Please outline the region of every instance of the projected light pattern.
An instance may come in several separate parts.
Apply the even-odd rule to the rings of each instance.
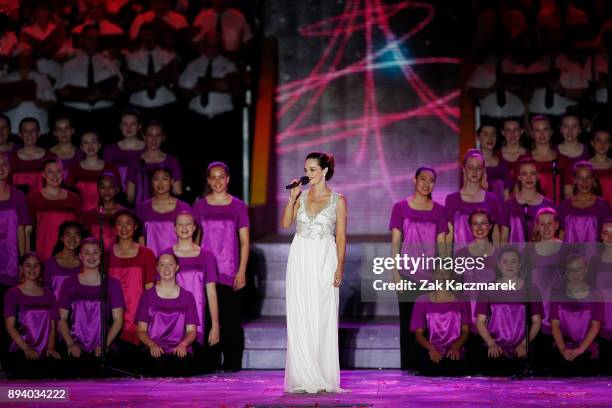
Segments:
[[[305,154],[313,150],[332,151],[341,165],[343,174],[336,183],[340,191],[355,194],[368,191],[371,186],[383,187],[388,207],[407,193],[407,180],[412,178],[413,169],[424,164],[432,165],[442,171],[456,168],[456,160],[443,162],[432,152],[432,161],[420,154],[407,153],[413,164],[399,163],[396,157],[390,159],[388,149],[391,144],[397,144],[397,128],[411,130],[411,121],[427,118],[431,131],[457,136],[459,110],[455,104],[460,91],[454,87],[441,91],[432,89],[417,71],[430,66],[457,65],[460,59],[451,57],[412,55],[410,41],[433,22],[435,15],[434,5],[424,2],[401,1],[395,4],[385,4],[380,0],[346,0],[341,14],[303,25],[298,29],[303,41],[322,38],[325,42],[313,67],[305,77],[283,83],[277,89],[279,131],[277,135],[277,152],[281,161],[279,180],[283,182],[294,177]],[[361,99],[361,105],[349,102],[354,108],[330,116],[325,109],[338,109],[330,103],[342,104],[344,98],[352,97]],[[386,226],[358,221],[357,225],[349,223],[358,232],[374,233],[384,231]],[[413,20],[415,13],[419,18],[411,26],[403,26],[403,31],[396,34],[392,28],[391,18]],[[390,92],[404,92],[405,103],[381,103],[381,96]],[[381,81],[380,75],[394,72],[401,73],[401,88],[394,82]],[[367,170],[368,175],[375,176],[371,180],[355,179],[356,169],[364,166],[375,167]],[[339,91],[345,95],[339,95],[336,87],[361,81],[362,89],[350,87]]]

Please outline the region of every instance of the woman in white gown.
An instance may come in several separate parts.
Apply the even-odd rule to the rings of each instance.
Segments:
[[[287,349],[284,390],[291,393],[341,392],[338,343],[338,323],[339,287],[342,282],[346,243],[346,224],[347,206],[344,197],[332,191],[326,184],[334,172],[334,156],[317,152],[307,155],[304,171],[312,187],[302,194],[299,184],[290,191],[290,197],[283,214],[282,226],[287,229],[297,220],[297,230],[290,250],[287,268],[286,287]]]

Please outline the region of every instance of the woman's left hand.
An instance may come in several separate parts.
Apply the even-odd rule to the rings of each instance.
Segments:
[[[333,286],[336,287],[340,287],[343,279],[343,273],[340,269],[336,270],[334,277]]]
[[[234,290],[239,290],[245,287],[246,285],[246,273],[244,272],[238,272],[235,277],[234,282]]]
[[[59,353],[54,349],[47,349],[46,353],[47,357],[53,357],[53,358],[58,360],[62,358],[61,357]]]
[[[209,346],[213,346],[219,343],[220,339],[220,334],[219,327],[217,326],[212,326],[212,327],[209,334],[208,341]]]

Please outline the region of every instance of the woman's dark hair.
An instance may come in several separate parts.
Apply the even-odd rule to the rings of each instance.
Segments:
[[[422,166],[418,168],[415,173],[415,179],[418,178],[421,173],[425,171],[428,171],[432,173],[434,177],[434,183],[437,178],[437,174],[435,170],[433,168],[425,166]],[[428,195],[428,198],[432,199],[432,195],[430,192]]]
[[[140,124],[141,122],[141,114],[138,110],[131,108],[127,108],[129,109],[125,109],[121,114],[120,119],[121,119],[125,116],[132,116],[136,118],[138,123]]]
[[[5,120],[8,126],[10,131],[11,126],[11,122],[10,118],[6,115],[4,114],[0,114],[0,120]]]
[[[150,176],[149,178],[152,183],[153,178],[155,174],[156,173],[160,171],[165,172],[172,180],[173,178],[173,173],[170,167],[167,166],[162,164],[152,169],[148,170],[148,172]]]
[[[26,117],[22,119],[21,120],[18,127],[18,128],[21,133],[22,126],[26,123],[35,123],[37,126],[37,128],[40,132],[40,124],[38,120],[36,118],[32,117]]]
[[[137,239],[141,234],[142,223],[134,211],[124,208],[117,211],[114,216],[112,223],[113,227],[115,226],[117,221],[121,216],[125,216],[130,218],[134,222],[136,227],[132,239],[133,241],[137,241]]]
[[[112,180],[117,188],[117,194],[120,192],[122,188],[120,180],[118,179],[114,173],[110,172],[105,172],[101,174],[100,175],[97,180],[97,186],[99,186],[102,181],[106,178],[108,178]]]
[[[327,172],[325,176],[325,180],[329,180],[333,177],[335,164],[335,159],[333,154],[331,154],[320,152],[312,152],[306,156],[306,160],[313,159],[318,161],[319,166],[323,169],[327,169]]]
[[[79,223],[75,221],[69,220],[71,221],[64,221],[59,227],[57,240],[53,249],[52,254],[54,256],[63,251],[64,247],[64,243],[62,238],[68,228],[73,228],[77,229],[82,239],[86,237],[86,232],[83,226]]]
[[[36,252],[26,252],[21,256],[19,260],[19,265],[21,269],[28,258],[36,258],[40,265],[40,273],[37,279],[37,285],[43,287],[44,264],[39,256]],[[19,283],[23,283],[24,281],[23,275],[19,271]]]

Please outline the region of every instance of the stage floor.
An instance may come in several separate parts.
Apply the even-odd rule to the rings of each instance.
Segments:
[[[585,378],[581,379],[535,378],[516,380],[501,378],[468,377],[464,378],[434,378],[413,376],[397,370],[358,370],[342,371],[341,386],[350,391],[342,394],[300,395],[288,395],[283,393],[283,370],[265,371],[246,370],[238,373],[225,373],[200,377],[174,379],[166,378],[144,379],[116,379],[68,381],[0,381],[0,387],[4,393],[8,387],[27,388],[65,387],[69,390],[70,404],[40,402],[7,404],[4,394],[0,400],[0,406],[73,407],[140,407],[243,407],[247,406],[276,407],[331,407],[335,406],[416,407],[460,407],[501,406],[505,408],[535,406],[557,406],[608,407],[612,405],[612,378]]]

